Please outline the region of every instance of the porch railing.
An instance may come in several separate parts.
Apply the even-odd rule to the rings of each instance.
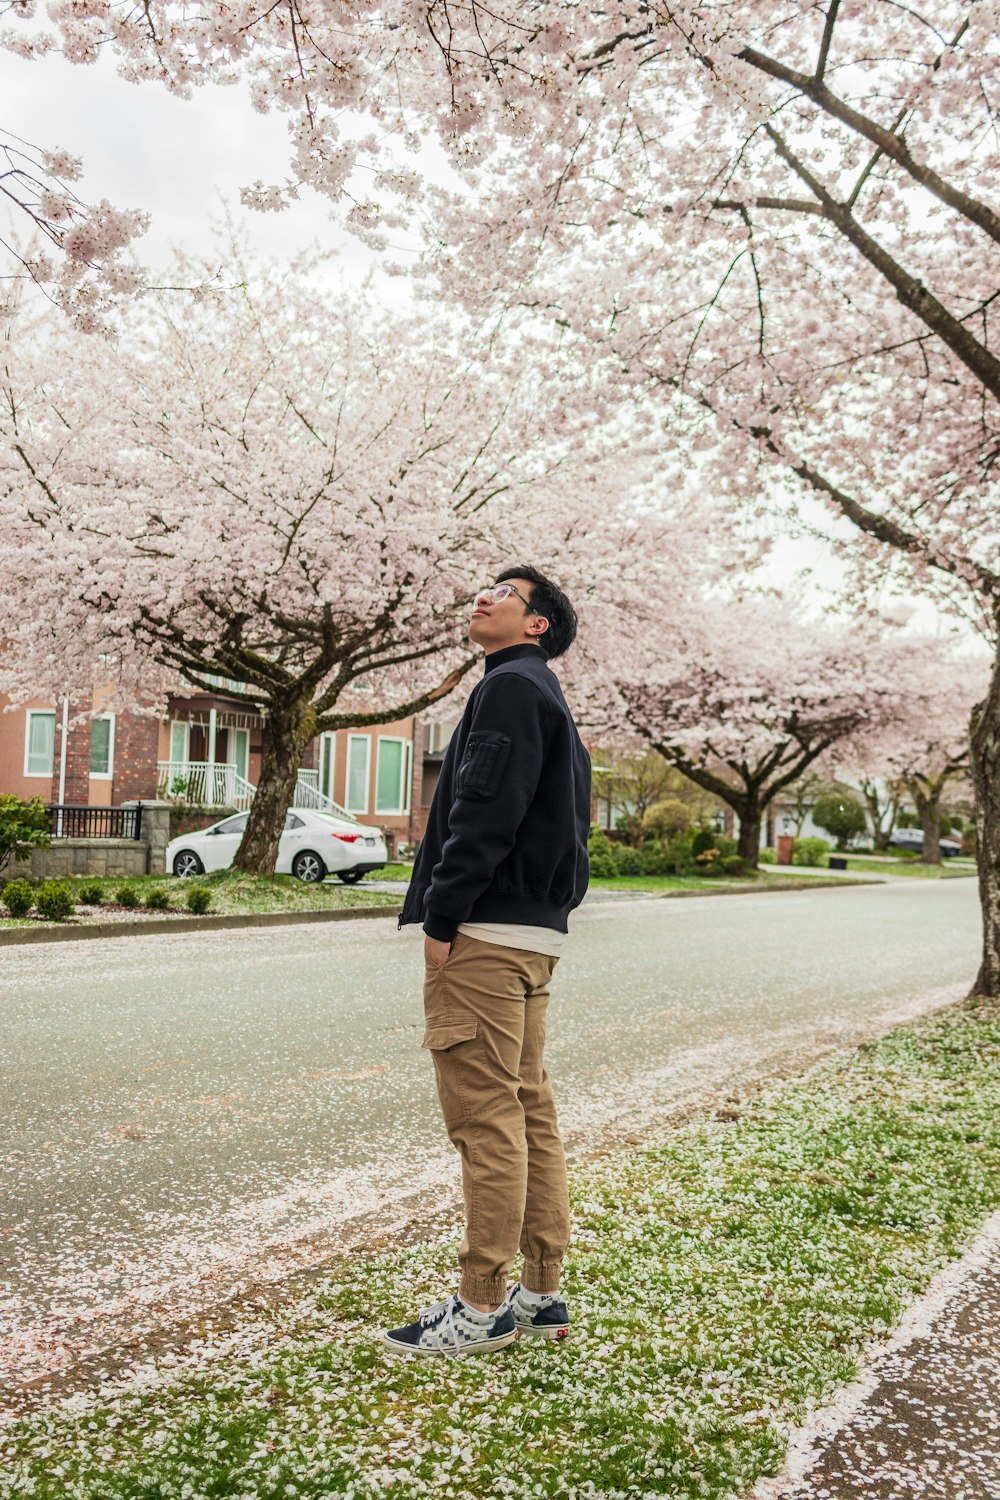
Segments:
[[[157,766],[157,790],[159,798],[209,807],[230,807],[244,812],[250,807],[255,790],[254,785],[240,775],[235,764],[182,761],[160,761]]]
[[[296,790],[293,799],[292,806],[297,808],[317,810],[335,814],[352,822],[357,822],[356,817],[323,793],[318,786],[318,770],[299,770],[297,778]]]
[[[209,807],[225,807],[245,811],[251,806],[256,789],[254,785],[238,774],[235,764],[179,761],[160,761],[157,768],[157,794],[162,799]],[[353,822],[357,821],[355,816],[328,797],[318,788],[318,771],[299,771],[292,803],[293,807],[329,812]]]
[[[142,836],[142,804],[130,808],[56,804],[49,806],[51,836],[58,838],[106,838],[139,840]]]

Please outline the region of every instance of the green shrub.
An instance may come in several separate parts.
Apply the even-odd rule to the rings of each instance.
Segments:
[[[612,852],[612,856],[618,876],[642,876],[647,872],[643,853],[626,845],[614,845]]]
[[[75,901],[71,890],[62,882],[55,880],[45,880],[35,892],[35,906],[39,915],[49,920],[58,921],[64,920],[74,912]]]
[[[696,861],[700,855],[704,854],[717,846],[719,837],[713,829],[706,827],[699,827],[690,838],[690,850],[692,858]]]
[[[588,841],[588,848],[590,859],[590,878],[617,878],[618,869],[614,856],[613,847],[605,832],[596,825],[592,825]]]
[[[652,806],[642,819],[642,830],[648,835],[659,840],[669,841],[684,835],[690,827],[692,822],[691,809],[678,798],[666,798]]]
[[[741,875],[745,873],[746,866],[744,860],[736,855],[724,855],[720,861],[722,869],[726,874],[737,875]]]
[[[194,885],[187,890],[185,900],[188,910],[194,914],[202,914],[208,911],[211,904],[211,892],[203,885]]]
[[[864,807],[858,799],[846,793],[830,792],[819,797],[813,806],[812,817],[813,823],[835,838],[838,849],[845,849],[849,841],[867,831],[867,819]]]
[[[129,886],[122,886],[117,889],[115,893],[115,902],[120,906],[127,909],[135,909],[139,904],[139,895],[133,887]]]
[[[170,902],[168,894],[164,890],[156,888],[149,892],[145,899],[145,905],[148,909],[157,910],[166,910],[170,909]]]
[[[4,887],[3,900],[9,914],[13,918],[22,918],[27,915],[34,904],[34,891],[32,887],[25,879],[12,880]]]
[[[828,841],[819,837],[807,837],[795,841],[793,852],[793,865],[808,867],[819,867],[823,862],[824,856],[830,851],[830,845]]]
[[[776,865],[776,853],[773,849],[767,848],[759,850],[758,861],[759,864]]]
[[[645,873],[652,876],[673,876],[676,872],[676,859],[672,852],[672,846],[664,843],[659,840],[650,840],[645,843],[642,853]]]
[[[83,904],[91,906],[96,906],[101,904],[104,895],[103,888],[100,884],[92,883],[84,886],[80,889],[79,896],[79,901]]]
[[[21,859],[34,848],[43,848],[49,846],[51,814],[42,799],[37,797],[25,802],[13,794],[1,794],[0,799],[0,870],[12,859]]]

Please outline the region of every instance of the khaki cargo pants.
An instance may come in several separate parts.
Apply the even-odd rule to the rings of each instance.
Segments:
[[[461,1157],[467,1229],[459,1251],[461,1296],[478,1304],[495,1304],[503,1301],[518,1248],[525,1257],[521,1279],[526,1288],[541,1293],[557,1290],[569,1232],[566,1167],[550,1082],[543,1060],[549,985],[556,958],[484,942],[459,933],[443,967],[426,962],[424,997],[426,1027],[423,1046],[431,1051],[446,1129]]]

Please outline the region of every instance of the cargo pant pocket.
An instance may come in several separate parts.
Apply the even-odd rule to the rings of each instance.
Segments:
[[[460,1021],[428,1021],[425,1029],[422,1047],[435,1052],[447,1052],[464,1042],[474,1040],[478,1033],[478,1022],[473,1018]]]

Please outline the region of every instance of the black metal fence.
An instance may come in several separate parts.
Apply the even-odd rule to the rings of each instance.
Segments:
[[[110,838],[139,840],[142,835],[142,803],[133,808],[125,808],[58,805],[50,805],[50,831],[53,837],[80,838]]]

